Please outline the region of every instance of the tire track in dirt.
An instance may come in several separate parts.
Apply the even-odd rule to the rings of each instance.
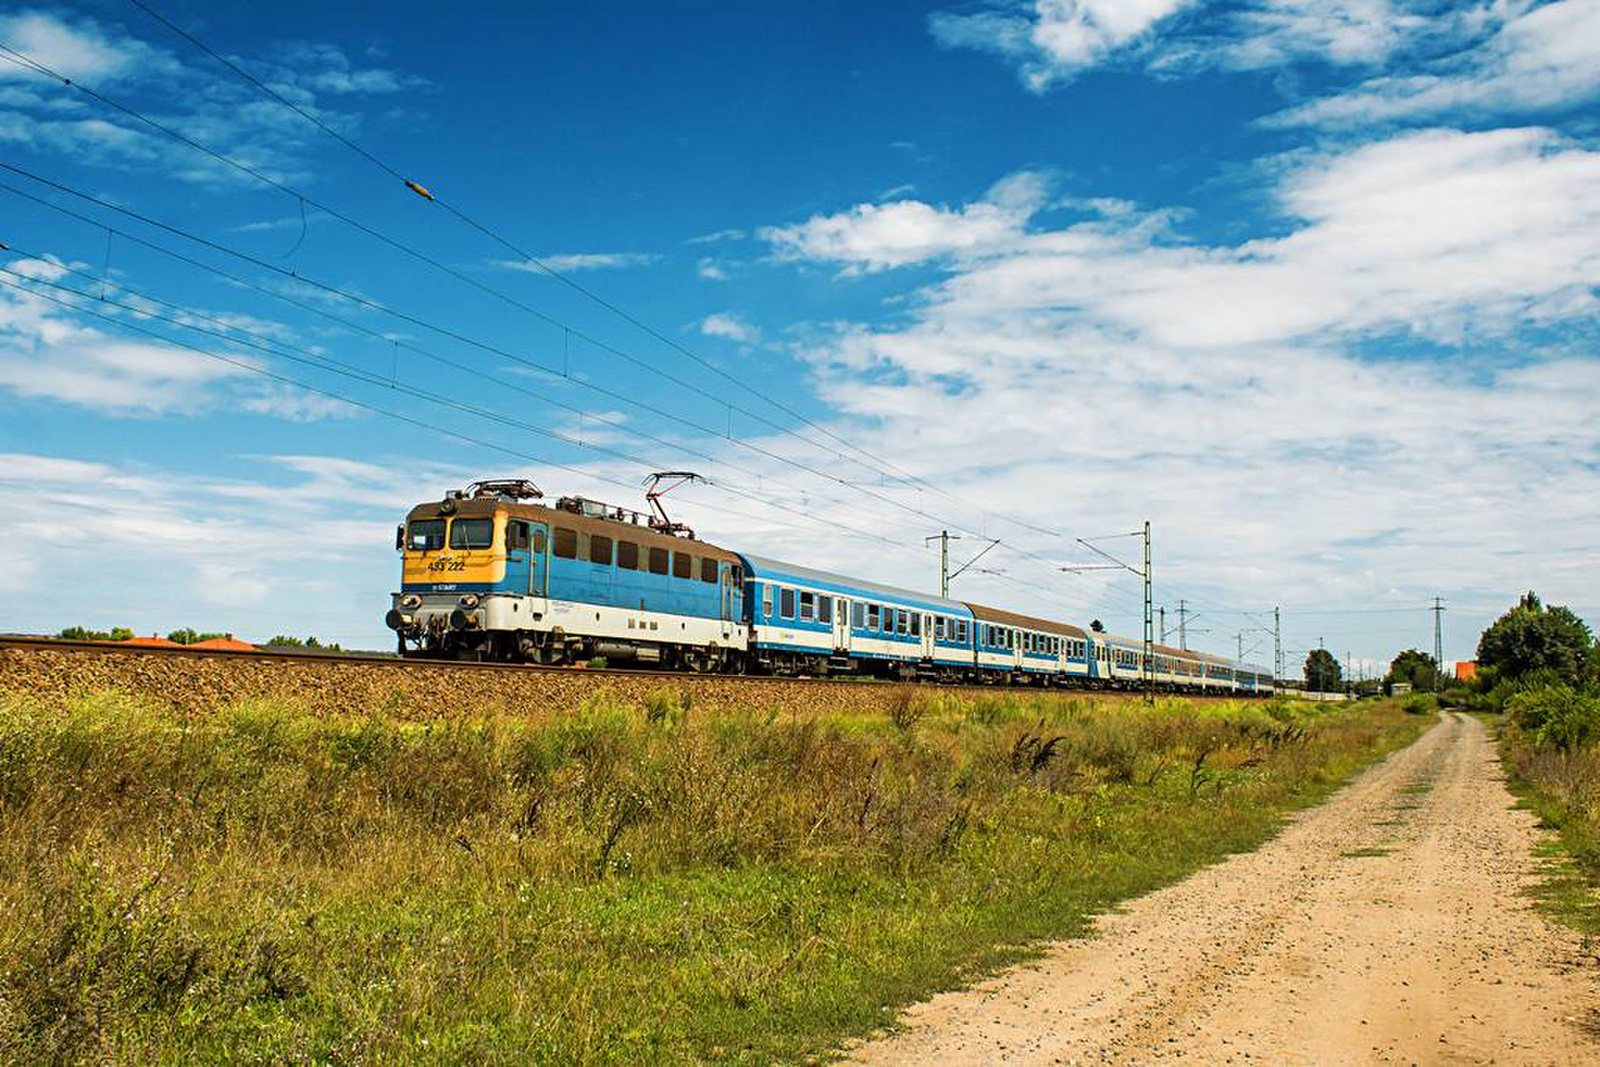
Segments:
[[[1559,1064],[1599,1061],[1600,976],[1573,933],[1535,914],[1524,892],[1534,879],[1535,819],[1513,805],[1484,727],[1471,717],[1449,715],[1413,745],[1372,768],[1322,806],[1297,816],[1282,834],[1255,852],[1236,856],[1098,920],[1094,939],[1059,943],[1041,960],[964,991],[946,993],[907,1011],[893,1035],[845,1051],[857,1063],[1332,1063]]]

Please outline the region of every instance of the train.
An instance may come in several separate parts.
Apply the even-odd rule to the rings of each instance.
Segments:
[[[1205,653],[1155,643],[1147,676],[1143,640],[801,565],[705,542],[679,523],[578,496],[565,496],[548,506],[538,488],[526,480],[479,481],[412,508],[396,531],[395,546],[402,558],[401,585],[385,618],[402,656],[566,665],[603,656],[607,662],[705,673],[757,673],[794,676],[863,675],[913,681],[1117,689],[1153,688],[1169,692],[1271,695],[1274,681],[1270,669]]]

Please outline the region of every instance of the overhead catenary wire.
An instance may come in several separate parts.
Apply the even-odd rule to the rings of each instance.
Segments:
[[[294,198],[303,206],[309,204],[354,229],[469,286],[505,302],[546,323],[652,373],[815,448],[832,452],[836,457],[881,474],[885,472],[858,457],[852,457],[776,423],[757,412],[736,405],[684,379],[571,326],[343,212],[281,180],[198,141],[164,123],[64,75],[0,41],[0,56],[82,93],[219,162]],[[824,427],[819,426],[718,367],[592,291],[555,270],[439,198],[416,182],[400,177],[412,191],[444,207],[471,226],[536,264],[539,268],[670,347],[847,448],[861,452],[860,447]],[[1060,537],[1059,532],[980,507],[983,512],[1046,535]],[[893,470],[956,502],[967,503],[946,490],[886,463]],[[938,517],[877,494],[868,494],[881,501],[933,520]],[[1042,556],[1008,543],[1006,548],[1038,562],[1051,563]],[[837,475],[819,475],[839,484],[851,485]],[[946,521],[950,525],[973,533],[969,527]],[[361,301],[377,308],[376,302]]]
[[[751,386],[747,380],[727,372],[618,305],[554,267],[474,217],[432,189],[404,173],[368,149],[292,101],[141,0],[129,0],[135,6],[285,108],[300,116],[420,197],[440,207],[472,229],[500,245],[540,271],[734,385],[768,403],[813,430],[859,453],[864,449],[796,411],[783,402]],[[880,464],[900,477],[912,479],[958,503],[967,503],[948,491],[881,458]],[[1010,522],[1054,537],[1053,531],[1008,517]]]
[[[268,370],[246,360],[232,358],[133,324],[105,313],[38,290],[32,286],[44,286],[100,306],[112,307],[235,344],[254,348],[274,357],[285,359],[503,424],[567,441],[558,431],[544,431],[527,423],[428,391],[392,383],[389,379],[317,353],[291,354],[272,347],[286,343],[254,335],[250,341],[106,297],[1,267],[0,273],[19,279],[21,283],[0,278],[0,284],[122,328],[353,407],[398,420],[467,443],[621,487],[633,489],[633,484],[589,469],[580,468],[463,433]],[[737,498],[793,514],[806,523],[900,549],[922,552],[925,548],[758,498],[724,482],[713,486]],[[702,501],[697,506],[735,518],[800,528],[794,523]],[[650,467],[651,462],[599,446],[576,442],[579,447]],[[184,308],[186,315],[246,334],[241,328]],[[67,268],[77,275],[99,281],[89,272]],[[1026,583],[1013,582],[1031,590]]]
[[[0,168],[56,191],[236,259],[260,269],[362,307],[549,374],[555,373],[533,360],[334,285],[294,271],[121,204],[112,202],[0,159]],[[119,228],[113,231],[134,242],[272,297],[430,357],[434,354],[409,343],[399,341],[321,309],[257,285],[221,269],[175,252]],[[831,483],[847,484],[838,476],[734,436],[723,439]],[[0,181],[0,188],[95,227],[106,228],[107,224]],[[922,509],[858,487],[857,491],[891,507],[923,519],[938,519]],[[1003,541],[1002,548],[1053,568],[1054,563],[1042,555]],[[574,378],[568,379],[628,403],[639,403],[619,393]],[[976,533],[971,527],[952,521],[947,524],[968,533]],[[698,427],[713,437],[721,436],[714,430]],[[669,419],[675,416],[651,408]]]

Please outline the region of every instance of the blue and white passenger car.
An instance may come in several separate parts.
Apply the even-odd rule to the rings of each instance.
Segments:
[[[740,555],[744,564],[751,656],[754,668],[779,673],[813,673],[847,670],[904,677],[953,675],[972,669],[973,615],[964,603],[745,553]]]

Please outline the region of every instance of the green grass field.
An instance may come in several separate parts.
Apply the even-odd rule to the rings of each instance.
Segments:
[[[1096,912],[1264,840],[1282,819],[1431,724],[1394,706],[1127,704],[1055,697],[959,700],[906,693],[884,715],[702,714],[665,690],[632,707],[601,696],[557,719],[474,718],[468,700],[448,719],[403,722],[370,708],[332,716],[287,702],[249,703],[188,716],[110,693],[55,707],[0,697],[0,1060],[64,1062],[769,1061],[812,1057],[893,1019],[900,1006],[1026,955],[1038,941],[1080,933]]]

